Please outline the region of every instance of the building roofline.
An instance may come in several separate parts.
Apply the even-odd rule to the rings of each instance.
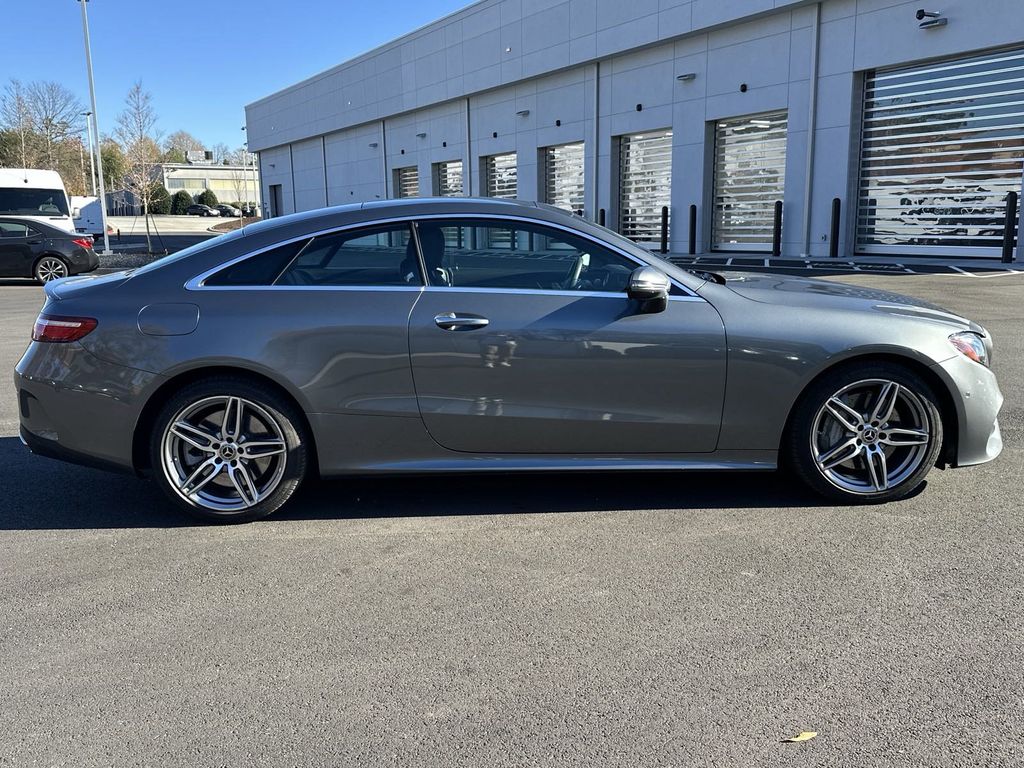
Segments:
[[[461,8],[420,26],[400,36],[337,64],[277,90],[245,105],[246,109],[260,105],[273,99],[291,90],[304,86],[368,59],[373,56],[412,40],[426,31],[433,27],[442,25],[453,18],[465,13],[473,8],[501,2],[501,0],[476,0]]]

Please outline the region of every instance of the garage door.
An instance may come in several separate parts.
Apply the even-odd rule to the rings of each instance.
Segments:
[[[870,72],[866,75],[857,225],[857,247],[860,252],[992,257],[1000,252],[1008,191],[1020,192],[1024,165],[1024,48],[916,66]]]
[[[395,193],[398,198],[407,198],[419,196],[418,169],[415,167],[407,167],[394,170],[395,178],[394,185]]]
[[[771,249],[775,202],[784,199],[787,123],[787,112],[780,111],[718,121],[715,127],[715,159],[713,193],[712,248],[719,250],[758,251]]]
[[[671,176],[672,132],[665,130],[650,133],[626,135],[619,138],[619,192],[619,233],[639,242],[659,242],[661,234],[661,208],[671,204]]]
[[[449,161],[435,164],[436,186],[437,194],[441,196],[461,196],[463,192],[463,165],[461,161]]]
[[[580,142],[544,148],[543,157],[545,192],[545,202],[567,210],[582,214],[584,207],[584,143]]]
[[[517,157],[515,152],[486,157],[484,162],[485,176],[485,190],[488,197],[513,199],[517,197]]]

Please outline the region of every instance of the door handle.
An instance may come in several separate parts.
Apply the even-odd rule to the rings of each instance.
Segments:
[[[31,245],[42,244],[44,240],[40,239],[35,239],[27,241],[27,244]]]
[[[451,331],[461,331],[472,330],[484,327],[489,324],[489,319],[475,315],[467,315],[457,314],[453,312],[437,314],[434,319],[435,324],[444,330]]]

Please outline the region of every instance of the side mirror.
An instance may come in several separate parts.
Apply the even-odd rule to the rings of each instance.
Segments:
[[[81,217],[81,212],[80,208],[73,208],[72,211],[72,217],[73,219],[77,219]]]
[[[627,291],[629,298],[641,302],[641,313],[654,313],[664,311],[671,286],[671,282],[665,274],[651,266],[644,266],[633,271],[630,276]]]

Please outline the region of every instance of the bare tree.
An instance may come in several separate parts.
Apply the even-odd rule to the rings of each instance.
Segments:
[[[163,142],[163,148],[165,157],[174,159],[173,162],[185,162],[189,151],[201,151],[205,149],[203,143],[191,134],[183,130],[179,130],[170,134]]]
[[[248,203],[248,190],[249,184],[244,172],[245,171],[235,170],[231,172],[231,184],[235,194],[235,200],[240,210],[244,211]]]
[[[59,171],[68,149],[74,149],[67,146],[69,140],[81,134],[83,127],[82,111],[84,106],[71,91],[61,84],[50,81],[37,81],[29,84],[26,89],[29,109],[32,125],[42,142],[43,164],[48,169]],[[76,163],[78,157],[73,157],[70,162]]]
[[[231,151],[228,145],[222,142],[220,142],[212,146],[213,160],[216,165],[225,164],[225,160],[229,160],[231,155]]]
[[[147,250],[151,251],[149,214],[157,181],[160,152],[159,146],[160,134],[156,127],[157,117],[153,108],[151,94],[143,89],[141,81],[137,81],[128,92],[125,108],[118,117],[115,134],[123,150],[126,162],[125,173],[125,182],[142,205],[146,226]]]
[[[6,86],[3,95],[0,99],[0,119],[4,128],[16,136],[18,141],[18,164],[24,168],[36,167],[37,145],[37,137],[34,129],[32,112],[30,108],[27,89],[18,79],[11,79]]]

